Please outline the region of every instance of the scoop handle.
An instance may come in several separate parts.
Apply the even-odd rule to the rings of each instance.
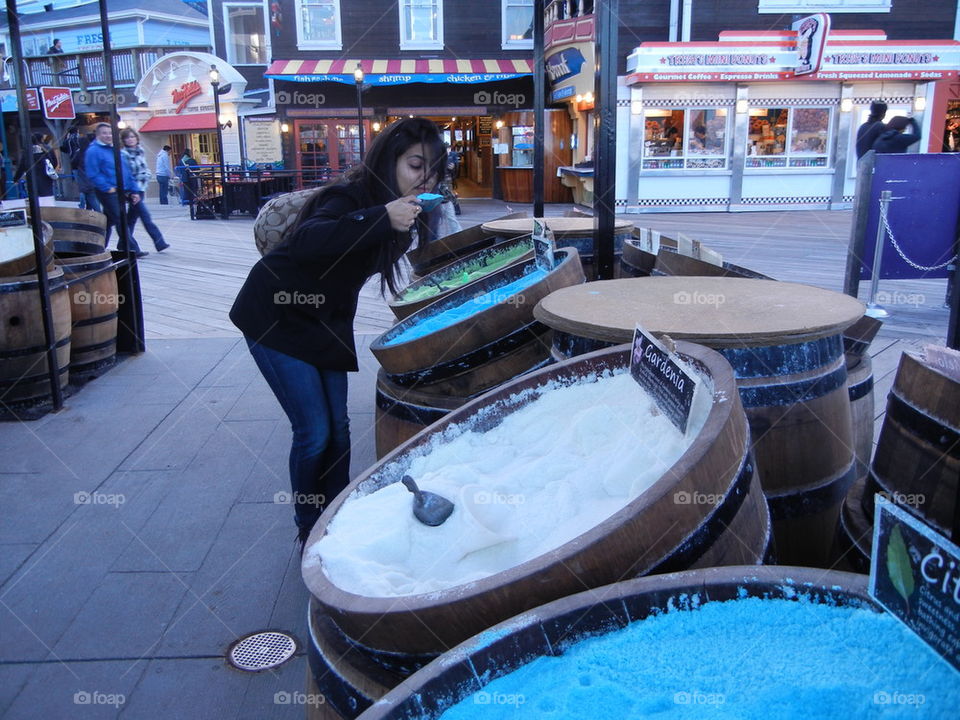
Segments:
[[[421,492],[413,478],[408,475],[404,475],[401,482],[408,490],[418,498],[421,496]]]

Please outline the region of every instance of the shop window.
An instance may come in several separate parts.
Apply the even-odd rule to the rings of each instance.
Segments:
[[[224,13],[225,41],[227,52],[227,61],[233,65],[268,64],[268,58],[263,7],[262,3],[250,4],[230,4],[224,3]]]
[[[644,141],[642,153],[642,169],[725,169],[727,165],[727,123],[728,111],[724,108],[710,109],[649,109],[644,112]]]
[[[891,12],[892,0],[758,0],[758,13],[801,13],[805,14],[813,12],[848,13],[859,12]]]
[[[511,165],[518,167],[528,167],[533,165],[534,131],[533,126],[513,126],[511,129],[511,140],[512,146]]]
[[[340,17],[340,0],[297,0],[296,20],[298,49],[342,49]]]
[[[831,112],[829,108],[754,108],[749,110],[749,124],[746,168],[783,168],[787,167],[802,168],[825,167],[829,166],[829,133]]]
[[[401,49],[439,49],[443,47],[443,5],[442,0],[401,0],[399,4],[400,20],[400,43]]]
[[[533,48],[533,0],[502,0],[502,48]]]

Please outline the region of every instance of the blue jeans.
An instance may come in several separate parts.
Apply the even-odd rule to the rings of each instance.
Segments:
[[[161,205],[165,205],[169,204],[168,200],[170,176],[157,176],[157,178],[159,189],[159,202]]]
[[[294,433],[289,459],[289,469],[296,523],[300,529],[309,531],[326,505],[349,484],[350,458],[349,420],[347,413],[347,372],[322,370],[313,365],[272,349],[246,338],[249,349],[257,365],[290,421]]]
[[[117,227],[119,235],[120,219],[120,213],[118,196],[116,192],[112,193],[107,193],[97,190],[96,196],[100,203],[102,212],[107,216],[107,224],[105,238],[105,248],[109,246],[110,237],[113,227]],[[141,252],[138,244],[133,237],[132,231],[128,231],[128,236],[130,241],[131,249],[134,253]],[[118,250],[125,252],[126,248],[122,235],[118,241]],[[128,203],[127,212],[130,213],[130,203]]]
[[[132,239],[135,226],[138,219],[141,221],[148,234],[152,239],[157,250],[166,246],[166,243],[161,232],[154,222],[145,203],[144,192],[131,193],[139,195],[140,199],[138,203],[130,205],[127,218],[128,230],[129,235]]]
[[[87,209],[99,212],[101,212],[101,205],[97,198],[96,193],[92,191],[88,192],[81,192],[79,196],[79,209]]]

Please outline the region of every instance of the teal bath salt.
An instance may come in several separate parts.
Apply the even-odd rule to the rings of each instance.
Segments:
[[[535,269],[517,280],[465,301],[442,312],[429,316],[407,328],[385,341],[385,345],[393,345],[420,338],[447,327],[479,313],[515,294],[519,293],[546,277],[547,273],[539,269]]]
[[[747,599],[705,603],[695,610],[667,612],[605,635],[588,638],[568,649],[563,656],[541,657],[467,697],[442,715],[443,720],[503,718],[586,719],[615,718],[770,720],[909,718],[956,720],[960,715],[960,675],[893,617],[863,609],[778,600]],[[697,607],[697,597],[688,605]]]
[[[505,267],[517,260],[525,254],[530,252],[532,244],[519,244],[499,252],[491,252],[468,263],[450,269],[448,273],[435,272],[431,277],[435,280],[436,284],[425,282],[416,287],[409,288],[401,292],[397,300],[404,302],[414,302],[429,298],[456,287],[460,287],[492,273]]]

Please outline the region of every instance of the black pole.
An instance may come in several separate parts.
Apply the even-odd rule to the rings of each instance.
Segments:
[[[98,0],[103,49],[102,53],[106,90],[110,99],[110,122],[113,141],[114,166],[116,177],[116,191],[118,203],[120,227],[116,228],[119,240],[124,244],[127,263],[132,266],[137,262],[136,255],[132,250],[130,234],[127,225],[126,190],[123,185],[122,161],[120,150],[121,142],[118,129],[119,115],[116,102],[117,96],[112,61],[112,54],[107,7],[107,0]],[[131,332],[134,338],[134,347],[136,352],[141,352],[145,349],[139,309],[129,314]],[[136,272],[123,273],[127,280],[127,301],[136,303],[140,296]]]
[[[227,203],[227,195],[224,152],[222,132],[222,127],[220,121],[220,106],[219,99],[220,87],[219,72],[215,65],[211,65],[211,85],[213,94],[216,134],[219,159],[219,172],[221,184],[220,196],[221,198],[221,215],[223,219],[227,219],[229,215],[229,209]],[[213,79],[215,73],[217,80]]]
[[[240,161],[242,174],[241,177],[246,177],[247,165],[245,151],[245,140],[243,126],[243,119],[240,114],[238,107],[237,112],[238,140],[240,149]]]
[[[33,237],[39,289],[41,315],[46,346],[45,351],[54,412],[63,408],[63,398],[60,382],[60,370],[57,359],[55,329],[53,323],[49,284],[42,235],[42,222],[33,173],[32,163],[26,163],[27,171],[25,176],[28,192],[27,204],[29,209]],[[16,0],[6,0],[7,17],[15,67],[14,71],[16,79],[21,151],[27,156],[32,146],[30,114],[26,102],[26,79],[23,74],[23,66],[19,20],[16,8]]]
[[[359,158],[362,163],[365,152],[364,132],[363,123],[362,88],[363,84],[363,77],[359,64],[355,73],[356,98],[358,125]]]
[[[612,279],[614,270],[614,238],[615,216],[617,57],[618,0],[597,0],[595,4],[596,22],[596,55],[594,131],[594,245],[595,279]]]
[[[545,106],[544,25],[544,0],[534,0],[534,56],[533,60],[534,102],[533,211],[533,217],[544,217],[544,140]]]

